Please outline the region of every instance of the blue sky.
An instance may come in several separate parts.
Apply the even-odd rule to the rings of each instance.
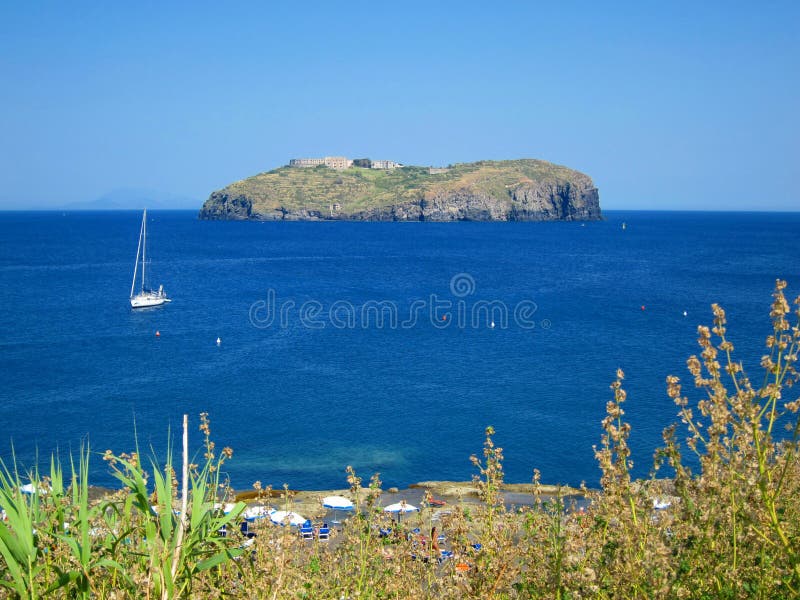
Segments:
[[[342,2],[301,3],[243,2],[224,3],[4,2],[0,8],[0,208],[52,207],[89,201],[124,190],[148,190],[158,196],[198,207],[210,192],[236,180],[283,165],[290,157],[336,155],[393,159],[408,164],[437,165],[483,159],[540,158],[573,167],[593,176],[606,209],[796,210],[798,206],[800,74],[800,2],[737,3],[630,2],[604,6],[594,2]]]

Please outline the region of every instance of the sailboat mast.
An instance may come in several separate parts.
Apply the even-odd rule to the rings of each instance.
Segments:
[[[137,252],[134,271],[131,289],[130,296],[132,299],[134,295],[135,283],[139,260],[140,253],[142,246],[142,239],[144,227],[144,218],[142,224],[140,228],[140,233],[139,240],[137,248]]]
[[[142,235],[142,293],[144,290],[145,280],[146,258],[146,209],[144,209],[143,221],[142,230],[143,234]]]

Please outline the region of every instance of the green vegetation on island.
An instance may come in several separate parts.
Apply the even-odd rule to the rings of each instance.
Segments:
[[[473,220],[595,220],[601,218],[598,191],[589,177],[574,170],[544,161],[529,159],[464,163],[444,168],[405,166],[389,169],[376,169],[370,159],[357,159],[350,168],[335,169],[322,165],[310,168],[283,167],[239,181],[211,194],[201,210],[200,217],[205,219],[438,221]]]

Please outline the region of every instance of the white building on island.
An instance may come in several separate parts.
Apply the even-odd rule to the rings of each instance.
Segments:
[[[385,169],[383,170],[398,168],[402,167],[403,165],[394,161],[388,160],[372,160],[371,163],[371,168],[374,169]]]
[[[311,168],[319,166],[325,166],[329,168],[340,170],[349,168],[353,164],[353,160],[343,157],[326,157],[322,158],[297,158],[289,160],[289,166],[296,168]]]
[[[289,161],[289,167],[298,168],[312,168],[320,166],[324,166],[332,169],[341,170],[350,168],[354,164],[353,160],[346,157],[336,156],[330,156],[322,158],[294,158]],[[403,164],[390,160],[374,160],[370,162],[372,169],[389,170],[403,167]]]

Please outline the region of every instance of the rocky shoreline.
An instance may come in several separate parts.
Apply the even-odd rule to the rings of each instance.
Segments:
[[[351,212],[318,210],[313,208],[295,208],[279,205],[265,210],[254,206],[253,199],[244,194],[232,194],[225,190],[212,193],[200,211],[199,218],[203,220],[312,221],[364,221],[443,222],[468,221],[592,221],[601,219],[597,189],[590,184],[582,185],[559,184],[548,182],[544,184],[519,186],[508,198],[497,198],[467,189],[438,193],[433,196]]]
[[[472,482],[434,481],[424,481],[409,485],[410,489],[421,489],[429,491],[434,495],[454,497],[465,496],[463,497],[478,496],[478,487]],[[577,488],[547,484],[539,484],[538,488],[541,494],[554,495],[558,493],[565,495],[580,495],[584,492]],[[520,494],[534,494],[537,485],[531,483],[503,483],[500,487],[501,492]]]
[[[410,485],[406,488],[390,488],[382,490],[378,503],[382,506],[401,501],[420,507],[427,492],[437,500],[444,501],[443,509],[450,505],[479,503],[477,486],[473,482],[441,481],[422,481]],[[253,490],[241,491],[235,494],[235,500],[250,503],[268,504],[280,509],[289,508],[309,518],[318,519],[326,514],[327,510],[321,507],[321,498],[331,495],[339,495],[353,499],[350,489],[314,490],[294,490],[272,489],[257,491]],[[499,488],[507,506],[529,506],[534,504],[536,500],[534,493],[535,486],[531,483],[503,484]],[[553,497],[558,494],[567,501],[581,504],[584,500],[584,491],[573,487],[541,484],[538,489],[544,498]],[[362,487],[359,494],[363,499],[370,490]]]

